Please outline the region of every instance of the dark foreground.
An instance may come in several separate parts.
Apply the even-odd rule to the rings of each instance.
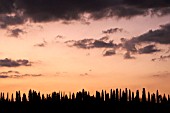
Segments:
[[[45,96],[40,94],[35,91],[30,90],[28,94],[28,98],[24,93],[21,98],[21,96],[20,91],[16,92],[15,99],[14,98],[13,94],[12,94],[10,99],[9,100],[9,95],[7,94],[5,99],[4,93],[1,93],[0,100],[0,113],[32,113],[30,112],[39,113],[92,113],[170,113],[170,99],[169,94],[167,98],[166,95],[159,95],[158,91],[154,94],[147,93],[147,97],[146,94],[145,89],[143,89],[141,99],[140,97],[138,89],[135,94],[129,90],[125,89],[124,91],[116,89],[117,90],[110,90],[110,93],[103,91],[101,93],[97,91],[95,97],[94,95],[90,96],[89,92],[82,90],[82,92],[77,92],[76,94],[72,93],[72,95],[70,92],[69,96],[66,95],[61,92],[58,93],[54,92],[50,95],[49,94]]]

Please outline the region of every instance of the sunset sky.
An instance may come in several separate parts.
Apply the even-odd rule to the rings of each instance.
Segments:
[[[50,93],[53,91],[77,92],[83,88],[93,93],[95,91],[105,89],[109,91],[112,88],[128,88],[134,90],[138,89],[141,90],[144,86],[147,91],[154,92],[158,89],[162,93],[170,94],[170,10],[170,0],[134,0],[108,0],[0,0],[0,91],[13,93],[18,90],[22,92],[28,92],[29,88],[46,93]]]

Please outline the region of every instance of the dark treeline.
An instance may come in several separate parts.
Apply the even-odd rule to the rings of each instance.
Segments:
[[[28,95],[24,93],[21,95],[20,91],[16,91],[16,94],[9,95],[7,92],[6,97],[4,93],[0,93],[0,113],[7,112],[14,113],[12,112],[18,113],[22,113],[20,112],[27,113],[33,112],[37,113],[41,112],[54,113],[68,112],[85,113],[95,113],[99,112],[100,113],[148,113],[152,112],[157,113],[170,113],[170,96],[162,95],[159,94],[158,90],[154,93],[147,92],[146,93],[145,88],[143,88],[141,97],[138,89],[136,92],[132,92],[131,90],[126,88],[125,90],[117,89],[113,90],[112,88],[109,93],[103,90],[100,92],[96,91],[96,95],[90,95],[90,93],[84,90],[80,91],[76,93],[70,93],[67,95],[62,92],[54,92],[50,94],[45,95],[40,93],[33,90],[29,90]]]

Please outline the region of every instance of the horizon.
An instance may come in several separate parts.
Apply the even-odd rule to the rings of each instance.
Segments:
[[[147,91],[154,92],[158,89],[161,94],[170,94],[170,9],[170,2],[166,0],[149,1],[145,0],[141,1],[125,0],[107,0],[103,1],[89,0],[77,0],[73,1],[65,0],[50,0],[52,1],[44,0],[0,0],[0,73],[0,92],[13,93],[18,90],[22,92],[27,92],[30,88],[47,94],[56,90],[68,92],[76,92],[82,89],[85,89],[93,93],[97,90],[99,91],[103,89],[108,91],[113,88],[128,88],[134,91],[139,89],[146,88]]]

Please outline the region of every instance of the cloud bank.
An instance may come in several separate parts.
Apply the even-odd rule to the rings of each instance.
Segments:
[[[110,40],[109,36],[105,36],[101,38],[97,39],[87,38],[88,39],[76,40],[69,40],[65,42],[69,47],[76,47],[82,49],[91,49],[98,48],[110,49],[105,51],[104,50],[103,56],[111,56],[116,54],[117,53],[116,51],[124,50],[125,51],[124,56],[125,59],[135,59],[135,57],[131,55],[134,54],[152,54],[158,52],[159,52],[163,51],[156,46],[158,44],[165,45],[169,45],[170,43],[170,23],[168,23],[164,25],[160,25],[160,28],[159,28],[155,30],[150,30],[147,32],[138,36],[134,37],[130,39],[122,38],[120,39],[121,43],[114,43],[114,41],[112,40]],[[170,57],[168,56],[163,55],[159,58],[153,59],[153,61],[158,60],[167,59]],[[110,30],[106,30],[105,33],[118,32],[116,31],[120,29],[108,29]],[[146,45],[143,47],[141,47],[141,45]],[[170,51],[169,51],[165,53],[169,53]],[[138,49],[137,47],[138,45]]]
[[[83,49],[87,49],[100,48],[117,48],[120,46],[116,44],[112,41],[114,40],[109,40],[108,41],[109,37],[103,37],[99,39],[94,39],[90,38],[92,39],[88,39],[76,40],[78,41],[74,40],[69,40],[65,42],[68,46],[72,47],[76,46],[75,47]]]
[[[131,18],[135,16],[140,16],[155,15],[160,16],[169,15],[170,13],[170,1],[168,0],[141,0],[143,1],[137,0],[84,0],[76,0],[72,1],[68,0],[0,0],[0,26],[1,28],[5,28],[10,25],[13,25],[22,24],[29,20],[29,21],[36,22],[62,21],[65,22],[75,20],[82,21],[90,19],[97,20],[105,18],[115,17],[120,18]]]

